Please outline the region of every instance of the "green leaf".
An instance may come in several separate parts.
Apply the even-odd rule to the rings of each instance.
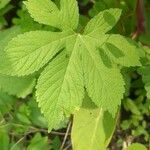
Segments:
[[[47,124],[45,119],[43,115],[41,113],[37,103],[35,99],[31,98],[28,103],[28,108],[29,106],[30,113],[28,117],[29,117],[29,120],[31,120],[32,124],[37,127],[43,128],[47,128]]]
[[[92,41],[90,37],[86,37],[82,36],[81,39],[83,43],[83,47],[81,47],[81,48],[83,52],[83,64],[84,76],[85,86],[89,96],[90,96],[92,100],[97,106],[101,107],[105,110],[107,110],[113,114],[113,116],[116,112],[118,107],[121,103],[121,99],[123,98],[123,94],[125,91],[124,86],[124,82],[122,76],[120,72],[115,66],[111,68],[107,68],[102,62],[102,61],[99,57],[98,49],[97,51],[95,48],[95,44],[93,40]]]
[[[9,62],[7,58],[6,60],[6,55],[4,51],[4,50],[8,43],[12,38],[16,36],[20,33],[21,33],[21,29],[18,27],[13,27],[11,28],[0,32],[0,73],[1,73],[3,74],[7,69],[8,71],[10,66],[10,62]]]
[[[147,34],[142,34],[144,35],[140,35],[139,40],[142,44],[149,46],[150,40],[150,36]]]
[[[127,99],[124,100],[124,106],[127,111],[131,111],[133,114],[138,115],[140,116],[141,114],[141,112],[140,112],[138,107],[132,99],[127,98]]]
[[[32,92],[33,88],[35,85],[35,78],[33,77],[16,77],[8,76],[0,74],[0,90],[7,93],[11,95],[17,95],[15,96],[24,98],[25,97]]]
[[[39,134],[41,133],[37,133],[30,142],[30,144],[27,148],[27,150],[41,150],[41,149],[45,150],[49,150],[48,140],[47,137],[43,137]]]
[[[0,34],[0,52],[3,51],[3,50],[7,45],[10,40],[14,37],[18,35],[17,34],[21,33],[21,29],[17,26],[10,28],[6,30],[1,31]]]
[[[29,0],[26,4],[30,13],[34,16],[34,19],[40,22],[57,27],[64,31],[51,32],[49,31],[35,31],[26,33],[15,38],[10,42],[5,50],[5,57],[6,65],[1,69],[3,73],[11,75],[19,75],[17,76],[27,75],[33,73],[41,68],[42,69],[46,68],[39,77],[36,94],[39,105],[49,125],[49,130],[57,128],[62,121],[70,115],[75,113],[79,108],[81,106],[84,93],[84,87],[91,99],[98,107],[103,109],[103,111],[107,110],[114,116],[117,111],[123,97],[125,91],[123,78],[120,72],[123,67],[135,66],[140,65],[139,59],[140,55],[137,49],[138,49],[132,42],[119,35],[105,35],[105,33],[112,29],[118,20],[121,13],[120,9],[112,9],[106,10],[100,13],[89,22],[85,29],[84,36],[79,33],[75,33],[71,30],[76,28],[78,23],[78,10],[76,1],[62,0],[56,5],[51,1],[46,0],[42,1]]]
[[[101,11],[106,10],[104,9],[114,8],[116,6],[116,2],[111,0],[100,0],[102,1],[96,0],[92,8],[90,9],[89,14],[91,17],[95,16],[96,15]]]
[[[106,60],[107,62],[109,58],[112,62],[115,62],[116,64],[120,64],[120,65],[128,67],[133,66],[140,66],[141,64],[139,60],[140,58],[140,53],[138,48],[137,45],[134,44],[133,41],[128,38],[126,38],[120,35],[111,34],[109,35],[105,35],[107,38],[106,42],[104,44],[100,49],[101,50],[107,55],[108,59]],[[98,39],[101,40],[101,39],[102,38]]]
[[[24,2],[28,10],[31,15],[32,18],[34,18],[34,20],[40,23],[52,26],[59,28],[60,26],[60,22],[59,18],[60,14],[58,7],[50,0],[29,0],[26,2]]]
[[[26,9],[22,9],[25,7],[23,7],[24,5],[22,6],[23,8],[18,10],[17,12],[17,16],[13,18],[12,23],[13,21],[13,24],[18,26],[22,29],[20,30],[24,32],[30,31],[33,31],[38,30],[45,29],[45,25],[44,27],[43,25],[36,22],[35,22]],[[47,25],[46,27],[48,28]]]
[[[0,129],[0,148],[3,150],[9,150],[9,137],[7,131],[4,129]]]
[[[56,128],[59,124],[64,118],[64,114],[65,110],[69,114],[73,112],[81,106],[83,97],[84,95],[84,89],[82,71],[81,67],[79,63],[78,52],[78,46],[75,42],[74,47],[74,49],[71,55],[70,59],[66,59],[67,55],[63,52],[58,55],[46,68],[42,73],[38,81],[36,94],[37,96],[37,100],[41,109],[45,116],[48,123],[49,130],[53,129],[51,128]]]
[[[126,150],[147,150],[147,149],[143,144],[137,143],[133,143],[133,144],[129,146]]]
[[[10,1],[11,0],[0,0],[0,9],[4,8]]]
[[[33,77],[23,77],[17,78],[19,77],[14,77],[6,75],[3,75],[6,70],[9,70],[10,65],[11,66],[8,60],[7,58],[6,60],[6,55],[4,51],[4,49],[10,40],[15,36],[21,32],[20,28],[18,27],[15,27],[8,29],[2,32],[0,32],[0,73],[0,90],[7,93],[11,95],[16,95],[16,96],[24,98],[26,96],[31,93],[33,88],[35,84],[35,78]]]
[[[59,150],[61,146],[61,141],[59,137],[60,136],[56,136],[52,141],[52,142],[51,146],[53,150]]]
[[[0,112],[3,116],[6,112],[7,114],[12,108],[12,106],[16,100],[14,97],[10,96],[5,93],[0,92]]]
[[[5,50],[6,54],[6,58],[5,61],[11,62],[9,67],[5,68],[8,70],[2,71],[5,73],[11,75],[15,75],[19,76],[28,75],[37,71],[41,68],[52,58],[64,47],[64,39],[68,38],[73,35],[71,35],[67,32],[64,33],[62,32],[57,33],[48,31],[33,31],[22,34],[11,40]]]
[[[78,5],[76,0],[60,0],[60,4],[61,8],[60,17],[61,21],[58,22],[62,22],[61,25],[62,28],[64,29],[73,28],[71,29],[76,29],[78,26],[79,18],[79,14]]]
[[[145,88],[147,92],[147,96],[150,100],[150,67],[148,66],[144,66],[146,67],[141,67],[139,70],[139,72],[142,76],[144,84],[145,84]]]
[[[112,118],[112,117],[108,112],[104,112],[102,108],[98,108],[94,107],[90,101],[91,100],[86,98],[85,100],[85,104],[83,106],[74,116],[73,122],[72,133],[71,135],[72,139],[73,149],[78,150],[85,150],[83,149],[90,150],[106,150],[107,147],[109,143],[115,128],[116,124],[116,119]]]
[[[94,36],[102,34],[104,34],[110,30],[112,29],[119,19],[121,14],[121,10],[116,8],[114,9],[110,9],[102,11],[92,19],[89,22],[85,28],[84,34],[88,34],[90,36]]]
[[[42,23],[48,25],[53,26],[60,29],[66,29],[70,28],[72,29],[76,29],[78,25],[79,16],[77,4],[76,0],[61,0],[60,3],[60,11],[56,4],[50,0],[29,0],[26,2],[25,3],[29,12],[36,22]]]

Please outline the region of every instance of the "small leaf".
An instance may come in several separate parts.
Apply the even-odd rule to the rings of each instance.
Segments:
[[[139,69],[139,73],[142,75],[143,81],[145,85],[145,88],[147,92],[147,96],[150,100],[150,67],[148,66],[144,67],[142,67]]]
[[[138,115],[140,116],[141,114],[141,112],[140,112],[138,107],[132,99],[127,98],[127,99],[124,100],[124,107],[125,107],[127,111],[131,111],[133,114]]]
[[[0,114],[4,115],[4,114],[9,112],[12,108],[12,106],[15,102],[16,100],[17,99],[12,96],[7,95],[6,93],[0,92]]]
[[[4,8],[10,1],[11,0],[0,0],[0,9]]]
[[[41,149],[45,150],[49,150],[48,140],[47,137],[43,137],[39,134],[41,133],[37,133],[30,142],[29,147],[28,145],[27,150],[41,150]]]
[[[142,144],[138,143],[134,143],[130,145],[126,150],[147,150],[147,148]]]
[[[9,137],[7,131],[4,129],[0,129],[0,148],[3,150],[9,150]]]
[[[15,96],[24,98],[29,94],[32,92],[33,88],[35,85],[35,78],[33,77],[14,77],[0,74],[0,90],[7,93],[11,95],[17,95]]]
[[[52,141],[52,142],[51,146],[53,150],[59,150],[61,146],[61,141],[59,137],[60,136],[56,136]]]

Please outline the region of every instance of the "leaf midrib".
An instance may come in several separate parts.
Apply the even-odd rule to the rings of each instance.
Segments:
[[[60,94],[62,93],[62,89],[64,86],[63,87],[66,76],[66,73],[68,69],[69,64],[72,59],[70,59],[74,56],[71,54],[71,58],[70,56],[66,69],[63,80],[61,85],[62,85],[60,89],[60,91],[58,97],[57,104],[60,98]],[[73,53],[75,46],[77,43],[77,37],[76,40],[74,44],[74,46],[72,52]]]

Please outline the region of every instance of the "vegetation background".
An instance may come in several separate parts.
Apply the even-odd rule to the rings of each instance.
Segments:
[[[18,82],[16,78],[10,79],[6,79],[6,77],[0,76],[0,150],[21,150],[25,149],[30,150],[50,150],[48,149],[56,150],[63,149],[68,150],[72,148],[70,137],[70,129],[71,123],[63,122],[60,127],[61,129],[48,133],[46,121],[40,111],[35,100],[34,89],[34,81],[29,79],[22,79],[21,83]],[[150,97],[146,96],[146,92],[141,74],[133,68],[127,75],[125,78],[127,84],[125,97],[122,103],[116,129],[109,145],[109,150],[120,150],[126,147],[132,143],[141,143],[150,150]],[[89,19],[93,17],[101,11],[110,8],[118,8],[122,9],[122,15],[118,23],[112,31],[113,32],[129,37],[141,44],[147,55],[143,61],[150,60],[150,0],[78,0],[80,11],[80,25],[84,26]],[[24,32],[41,28],[41,25],[33,21],[25,7],[22,0],[0,0],[0,50],[4,49],[10,39],[15,36],[13,31],[17,32],[18,25]],[[58,4],[59,0],[53,0]],[[150,81],[150,76],[146,79]],[[148,70],[148,74],[150,75],[150,70]],[[147,65],[150,65],[149,61]]]

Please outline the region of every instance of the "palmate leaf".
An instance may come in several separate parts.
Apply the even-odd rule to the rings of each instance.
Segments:
[[[51,126],[55,126],[57,125],[52,123],[59,123],[63,118],[63,112],[67,111],[71,113],[76,109],[81,106],[84,93],[84,85],[83,81],[85,81],[85,86],[88,92],[92,99],[97,105],[102,107],[106,110],[108,110],[115,115],[117,108],[121,101],[120,100],[122,97],[122,93],[124,93],[124,86],[123,88],[124,83],[120,74],[119,70],[106,68],[101,62],[98,56],[89,45],[91,44],[87,39],[88,37],[83,36],[79,36],[75,37],[74,45],[72,48],[72,52],[67,64],[67,58],[63,55],[62,59],[56,57],[48,66],[44,72],[41,75],[38,81],[37,90],[37,100],[42,111],[50,124],[49,126],[51,130]],[[109,80],[112,76],[113,80]],[[81,62],[80,57],[81,57],[83,62]]]
[[[124,82],[120,70],[123,66],[140,66],[139,57],[139,53],[135,51],[137,49],[132,42],[120,35],[106,34],[105,33],[112,29],[119,18],[121,11],[118,9],[111,9],[101,12],[88,23],[86,27],[83,35],[74,31],[77,27],[79,14],[78,13],[77,2],[74,0],[60,0],[60,7],[55,5],[51,0],[28,0],[26,3],[28,9],[31,15],[36,21],[59,28],[63,31],[54,32],[48,31],[35,31],[26,33],[15,38],[10,42],[5,50],[7,61],[11,64],[8,70],[3,70],[4,73],[19,76],[31,74],[37,71],[41,68],[46,67],[40,76],[37,85],[37,89],[36,93],[38,102],[41,109],[48,121],[49,126],[49,130],[56,127],[64,117],[64,115],[68,115],[74,113],[81,106],[84,94],[84,90],[86,90],[91,99],[96,105],[104,110],[108,110],[114,117],[121,102],[124,91]],[[130,52],[131,56],[129,54],[129,48]]]

